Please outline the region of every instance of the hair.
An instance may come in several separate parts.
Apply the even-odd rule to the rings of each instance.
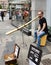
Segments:
[[[17,46],[17,44],[14,45]]]
[[[20,47],[16,44],[15,42],[15,46]]]

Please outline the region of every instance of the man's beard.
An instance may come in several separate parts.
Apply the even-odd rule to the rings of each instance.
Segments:
[[[39,16],[40,19],[43,17]]]

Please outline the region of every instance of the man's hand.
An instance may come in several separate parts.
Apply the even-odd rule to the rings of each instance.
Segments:
[[[41,30],[39,31],[37,31],[37,35],[38,35],[43,31]]]
[[[41,32],[37,31],[37,35],[41,34],[39,33]]]

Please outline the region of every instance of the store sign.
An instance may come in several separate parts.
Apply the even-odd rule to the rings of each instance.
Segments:
[[[30,45],[28,56],[28,57],[35,65],[39,65],[41,60],[42,52],[43,51],[38,48],[32,45]]]

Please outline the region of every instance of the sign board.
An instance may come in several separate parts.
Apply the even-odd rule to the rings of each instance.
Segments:
[[[35,65],[39,65],[41,60],[42,52],[43,51],[38,48],[32,45],[30,45],[28,56],[28,57],[34,64]]]

